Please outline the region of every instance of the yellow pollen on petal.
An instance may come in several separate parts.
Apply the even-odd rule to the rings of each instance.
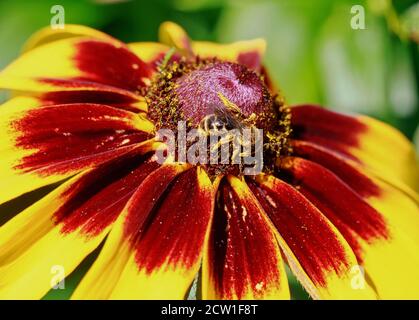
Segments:
[[[264,286],[264,282],[263,281],[258,283],[257,283],[255,287],[255,288],[257,291],[261,291],[262,290]]]
[[[276,203],[272,198],[270,195],[266,195],[266,199],[272,207],[276,209],[277,208],[277,204]]]
[[[144,82],[144,83],[146,86],[150,86],[151,84],[151,80],[148,78],[143,77],[143,78],[140,79]]]
[[[246,208],[243,206],[242,207],[242,217],[243,221],[245,221],[248,213],[247,212]]]

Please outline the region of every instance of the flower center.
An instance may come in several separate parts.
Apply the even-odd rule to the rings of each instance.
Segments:
[[[176,80],[177,87],[176,92],[179,98],[181,108],[185,117],[191,119],[194,124],[198,124],[205,116],[216,113],[216,107],[225,108],[224,104],[227,100],[233,103],[239,108],[242,115],[247,118],[253,114],[262,114],[271,104],[271,96],[256,73],[252,72],[242,65],[226,62],[220,62],[205,66],[201,69],[195,70],[182,76]],[[219,97],[225,97],[225,102]]]
[[[282,99],[277,95],[272,95],[261,77],[255,72],[240,64],[212,59],[197,59],[193,61],[183,60],[162,65],[151,84],[146,97],[148,105],[148,116],[154,123],[157,130],[168,129],[178,132],[180,122],[185,122],[187,129],[199,128],[204,131],[241,130],[248,128],[263,130],[263,167],[265,171],[273,167],[274,160],[279,156],[289,153],[288,137],[290,133],[290,114]],[[215,174],[224,173],[240,174],[242,170],[238,165],[225,164],[219,165],[210,165],[206,167]],[[232,142],[228,138],[226,142]],[[251,143],[255,143],[254,138]]]

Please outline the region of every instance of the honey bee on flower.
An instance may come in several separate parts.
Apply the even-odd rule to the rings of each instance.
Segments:
[[[285,270],[286,264],[311,296],[318,299],[419,298],[419,279],[419,226],[418,167],[412,146],[398,131],[370,117],[342,115],[314,105],[289,106],[282,92],[275,88],[263,63],[265,43],[262,39],[225,44],[192,41],[180,26],[167,21],[160,27],[160,42],[125,44],[110,36],[83,26],[67,25],[65,30],[43,29],[30,39],[23,54],[0,73],[0,88],[13,91],[13,97],[0,107],[0,204],[51,183],[63,182],[56,189],[0,227],[0,298],[40,299],[50,290],[51,265],[62,265],[69,275],[92,251],[103,245],[97,258],[73,293],[72,299],[184,299],[198,272],[202,299],[290,299],[290,293]],[[156,161],[155,153],[166,143],[155,138],[160,129],[178,130],[179,121],[184,121],[188,129],[257,128],[262,130],[263,144],[258,150],[264,155],[260,173],[244,174],[243,166],[233,163],[190,163],[186,161]],[[362,290],[355,290],[351,284],[352,270],[358,266],[365,270],[366,285]]]

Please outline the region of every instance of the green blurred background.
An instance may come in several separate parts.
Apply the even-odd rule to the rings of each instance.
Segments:
[[[26,39],[39,28],[49,25],[52,15],[50,11],[51,7],[58,4],[64,6],[66,23],[87,25],[104,31],[126,42],[137,41],[156,41],[158,28],[161,22],[171,20],[183,26],[193,39],[225,42],[262,37],[267,40],[268,46],[265,61],[273,78],[282,90],[290,104],[309,103],[321,104],[335,110],[367,114],[385,121],[400,129],[408,138],[414,140],[419,151],[419,2],[415,0],[253,0],[171,0],[138,1],[104,0],[89,1],[61,0],[16,0],[12,1],[0,0],[0,70],[16,57]],[[66,281],[67,290],[53,290],[46,298],[67,298],[94,256],[95,252]],[[351,28],[351,8],[355,5],[362,5],[365,9],[365,30],[355,30]],[[308,297],[292,278],[293,298],[302,299]],[[2,92],[0,100],[6,97]]]

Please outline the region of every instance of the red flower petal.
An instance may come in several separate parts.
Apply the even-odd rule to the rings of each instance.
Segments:
[[[203,297],[211,299],[258,299],[277,298],[289,299],[289,292],[283,263],[275,235],[262,210],[244,182],[230,176],[229,184],[224,181],[219,187],[212,228],[208,248],[208,252],[204,260],[203,269]]]
[[[152,68],[133,53],[123,43],[113,40],[81,38],[76,37],[52,42],[33,49],[21,56],[0,73],[0,87],[10,89],[25,91],[39,92],[58,91],[54,86],[65,87],[70,84],[80,88],[84,86],[86,90],[93,86],[97,89],[104,85],[114,87],[121,90],[126,90],[136,94],[142,94],[152,74]],[[64,81],[70,81],[66,86]],[[56,81],[62,83],[52,83]]]
[[[357,193],[331,172],[323,167],[313,162],[299,158],[293,158],[286,162],[290,165],[281,166],[286,173],[287,177],[291,179],[293,185],[317,207],[339,230],[344,236],[356,254],[359,262],[363,261],[363,253],[361,247],[360,238],[368,243],[372,243],[378,239],[386,239],[390,236],[387,224],[382,215],[361,198]],[[376,185],[361,173],[353,168],[349,171],[355,175],[351,178],[355,181],[360,177],[359,181],[369,181],[371,185],[378,189]]]
[[[137,149],[109,162],[105,163],[97,168],[82,176],[79,180],[75,182],[71,189],[61,196],[66,198],[65,203],[55,212],[54,217],[55,222],[61,226],[64,233],[69,233],[81,228],[81,233],[88,235],[96,235],[100,233],[116,219],[141,182],[153,171],[159,167],[157,163],[150,160],[150,155],[141,155],[145,148],[137,148]]]
[[[294,154],[303,158],[311,160],[318,163],[332,171],[361,196],[377,196],[381,193],[379,189],[373,182],[373,181],[344,161],[339,160],[333,153],[334,152],[310,142],[300,141],[292,141],[293,152]]]
[[[290,109],[292,113],[291,121],[294,138],[316,144],[360,163],[382,176],[394,180],[401,181],[415,190],[419,190],[419,171],[413,145],[402,133],[384,123],[365,116],[348,116],[329,111],[316,106],[297,106]]]
[[[141,142],[148,138],[148,134],[141,130],[141,119],[135,114],[104,105],[88,104],[70,104],[66,105],[57,105],[33,109],[25,113],[10,124],[15,132],[15,148],[21,149],[34,150],[31,154],[24,157],[15,168],[26,172],[37,170],[40,174],[45,174],[73,172],[110,158],[121,152],[121,148]]]
[[[340,152],[348,156],[352,156],[347,147],[358,146],[358,136],[367,130],[367,127],[355,118],[347,116],[337,113],[315,106],[304,105],[291,108],[291,123],[294,137],[305,141],[314,142]]]
[[[269,177],[258,177],[258,182],[249,181],[249,186],[277,229],[281,246],[291,268],[313,298],[374,298],[375,294],[368,287],[364,290],[354,290],[351,286],[351,268],[357,265],[357,260],[352,250],[343,237],[329,221],[323,216],[321,212],[293,187],[282,181],[271,176]]]
[[[76,45],[76,54],[74,58],[77,67],[82,73],[78,78],[84,80],[92,81],[132,91],[134,92],[144,87],[145,85],[144,79],[148,79],[152,74],[151,69],[148,65],[138,58],[134,53],[130,52],[126,46],[116,46],[108,42],[97,40],[85,40],[79,41]]]
[[[126,208],[126,213],[117,223],[110,234],[108,240],[94,265],[77,290],[72,298],[122,298],[126,299],[141,298],[160,298],[180,299],[184,298],[199,268],[212,214],[214,194],[210,180],[202,169],[194,168],[182,173],[187,166],[163,166],[144,181]]]
[[[77,175],[59,187],[48,195],[19,214],[0,228],[0,297],[4,298],[31,299],[39,299],[51,289],[53,276],[52,269],[55,265],[64,270],[58,281],[72,272],[88,254],[98,247],[108,233],[113,222],[122,211],[124,206],[140,183],[158,165],[148,162],[143,163],[144,158],[142,155],[148,148],[140,147],[134,151],[118,160],[108,162],[96,169]]]
[[[384,299],[417,298],[419,293],[415,284],[419,282],[419,276],[416,271],[419,267],[419,260],[417,256],[417,249],[419,245],[419,196],[403,184],[395,185],[385,180],[376,177],[367,171],[362,165],[316,145],[298,142],[294,149],[296,153],[318,163],[318,164],[303,159],[295,160],[296,165],[283,168],[282,171],[288,181],[292,177],[292,181],[335,225],[339,229],[356,252],[361,265],[374,285],[379,297]],[[402,264],[404,272],[396,271]]]

